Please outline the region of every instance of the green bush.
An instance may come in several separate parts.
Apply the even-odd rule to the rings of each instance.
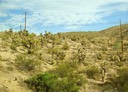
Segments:
[[[51,90],[54,90],[54,85],[57,79],[57,76],[54,74],[46,72],[47,73],[41,74],[40,74],[27,80],[24,81],[29,85],[30,89],[31,88],[37,92],[54,92]]]
[[[55,70],[50,72],[46,72],[42,74],[40,74],[31,78],[27,80],[24,81],[28,84],[28,86],[31,88],[36,92],[78,92],[80,87],[81,86],[82,86],[85,81],[84,80],[82,76],[78,74],[74,74],[76,73],[74,72],[76,69],[76,64],[66,63],[64,64],[62,64],[58,66]]]

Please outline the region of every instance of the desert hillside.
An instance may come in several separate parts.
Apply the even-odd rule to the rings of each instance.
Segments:
[[[0,92],[127,92],[128,90],[128,32],[128,24],[124,24],[122,27],[122,35],[123,39],[121,39],[120,31],[120,27],[116,26],[97,32],[73,32],[61,33],[53,34],[49,32],[45,32],[44,34],[37,35],[26,30],[21,30],[17,32],[13,32],[13,29],[6,30],[0,33]],[[123,42],[123,47],[122,44],[122,40]],[[123,53],[122,51],[123,48]]]

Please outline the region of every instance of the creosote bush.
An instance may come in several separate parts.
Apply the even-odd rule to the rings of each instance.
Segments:
[[[112,86],[117,89],[118,92],[128,92],[128,68],[126,67],[124,67],[118,70],[118,76],[116,78],[112,79],[110,79]]]
[[[58,48],[49,48],[48,51],[48,53],[52,55],[52,59],[53,58],[56,60],[64,60],[65,56],[65,53],[63,52],[64,51]]]
[[[62,47],[63,50],[69,50],[69,47],[67,42],[65,42],[65,43]]]
[[[98,68],[94,66],[90,67],[86,70],[87,77],[91,79],[96,79],[96,78],[100,73]]]
[[[77,67],[75,63],[64,63],[66,64],[62,63],[64,64],[59,65],[55,70],[46,72],[43,73],[28,79],[29,80],[25,80],[25,83],[27,83],[29,87],[33,89],[36,92],[78,92],[80,87],[81,86],[82,86],[85,81],[85,80],[82,75],[76,74],[75,70],[76,72],[76,67]]]
[[[73,53],[73,55],[72,60],[80,63],[86,63],[84,62],[85,60],[86,55],[83,48],[78,48],[77,53]]]
[[[12,50],[16,51],[17,50],[15,45],[11,45],[10,48]]]
[[[16,67],[20,70],[26,71],[30,71],[35,70],[38,66],[39,68],[40,62],[41,61],[39,61],[33,56],[21,55],[21,54],[17,56],[16,61]]]

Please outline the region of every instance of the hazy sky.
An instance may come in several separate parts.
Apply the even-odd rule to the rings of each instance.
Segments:
[[[17,31],[19,30],[20,23],[22,25],[22,29],[24,29],[24,12],[27,12],[27,29],[28,31],[38,33],[43,32],[46,30],[54,33],[58,32],[73,31],[80,31],[93,30],[91,31],[99,30],[115,25],[119,24],[119,19],[123,20],[122,21],[122,23],[128,23],[128,0],[0,0],[0,31],[7,29],[12,28]]]

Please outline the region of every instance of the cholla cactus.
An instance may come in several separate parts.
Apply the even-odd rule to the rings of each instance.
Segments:
[[[106,66],[105,62],[101,64],[101,72],[102,82],[104,82],[106,73]]]

